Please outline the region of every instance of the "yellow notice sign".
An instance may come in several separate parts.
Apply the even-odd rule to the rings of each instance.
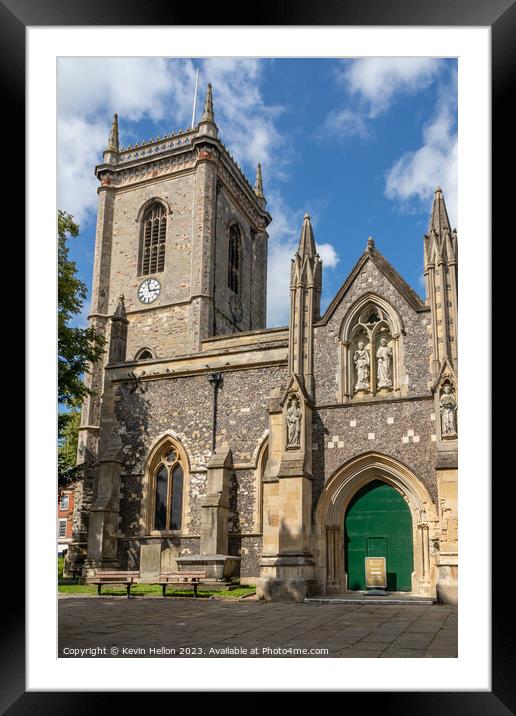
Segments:
[[[385,557],[365,557],[365,564],[366,588],[387,588],[386,571],[386,561]]]

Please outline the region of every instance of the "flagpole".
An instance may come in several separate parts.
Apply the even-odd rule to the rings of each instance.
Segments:
[[[193,107],[192,118],[191,127],[194,127],[196,110],[197,96],[198,90],[199,68],[197,68],[196,75],[195,89],[194,96]]]

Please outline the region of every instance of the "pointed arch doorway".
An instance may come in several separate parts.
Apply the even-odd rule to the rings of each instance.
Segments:
[[[396,508],[392,511],[404,516],[405,526],[402,531],[400,549],[405,549],[405,558],[401,560],[401,566],[394,564],[402,577],[396,576],[396,591],[404,591],[403,583],[411,558],[412,562],[408,591],[413,595],[435,597],[436,581],[436,552],[430,548],[436,537],[437,510],[425,486],[409,468],[391,456],[374,452],[369,452],[353,458],[336,470],[326,482],[318,501],[315,513],[314,550],[317,556],[316,577],[321,594],[346,592],[348,590],[360,588],[360,581],[354,588],[348,576],[349,543],[346,556],[345,535],[348,515],[353,504],[357,505],[365,495],[369,494],[368,485],[372,496],[375,488],[383,487],[385,500]],[[380,531],[382,517],[376,508],[376,517],[379,527],[363,536],[373,538],[369,545],[369,555],[364,555],[368,545],[362,543],[361,560],[365,556],[377,556],[371,552],[382,548],[381,540],[375,542],[375,538],[389,537],[389,532]],[[395,536],[390,552],[395,552],[397,547]],[[405,503],[410,520],[402,507],[400,500]],[[389,550],[389,544],[383,543],[383,549]],[[406,545],[407,535],[410,535],[410,545]],[[367,507],[367,499],[360,507]],[[350,576],[356,580],[356,572]]]
[[[413,536],[412,519],[409,507],[399,492],[381,480],[374,479],[358,490],[352,499],[346,511],[344,523],[344,556],[348,579],[348,590],[366,590],[365,557],[384,557],[386,561],[387,583],[387,591],[412,591],[413,553]]]

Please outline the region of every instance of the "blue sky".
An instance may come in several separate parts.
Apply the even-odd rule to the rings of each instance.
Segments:
[[[206,83],[212,82],[215,117],[222,139],[253,185],[257,161],[262,163],[264,190],[273,220],[269,228],[269,257],[268,326],[285,325],[288,319],[288,278],[305,211],[310,213],[324,269],[322,307],[326,307],[362,253],[370,234],[385,257],[422,296],[422,238],[426,230],[435,185],[442,185],[452,225],[457,227],[457,62],[453,59],[411,58],[319,59],[234,59],[94,58],[61,58],[58,63],[58,206],[74,215],[81,228],[80,238],[71,240],[71,254],[89,290],[92,276],[97,198],[94,165],[100,161],[114,112],[118,112],[122,147],[191,125],[196,67],[200,72],[196,122],[201,115]],[[87,304],[79,323],[84,324],[88,309]]]

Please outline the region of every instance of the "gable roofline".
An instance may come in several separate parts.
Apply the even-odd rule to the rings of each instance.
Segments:
[[[418,312],[430,311],[419,296],[376,248],[372,247],[368,247],[361,256],[355,265],[348,277],[339,290],[321,318],[315,325],[325,325],[329,320],[361,270],[368,260],[371,260],[375,265],[395,287],[413,309]]]

